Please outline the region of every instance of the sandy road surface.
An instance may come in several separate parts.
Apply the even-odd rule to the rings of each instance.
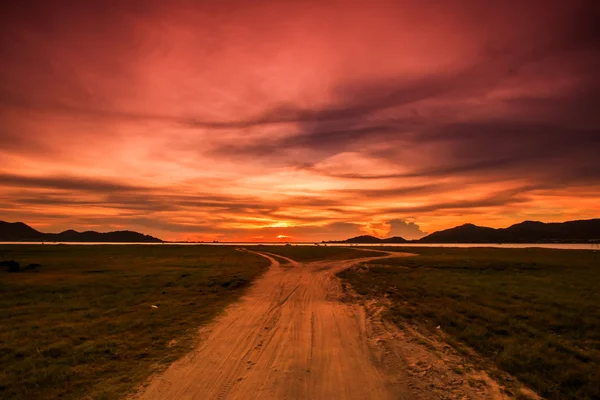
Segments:
[[[498,398],[487,390],[472,391],[453,381],[454,377],[443,371],[444,379],[426,376],[439,360],[418,353],[424,349],[403,339],[355,303],[341,301],[342,293],[335,273],[359,262],[386,257],[392,253],[378,254],[374,252],[373,257],[347,261],[321,262],[302,264],[294,262],[282,265],[270,255],[262,253],[272,262],[270,270],[258,280],[240,302],[229,307],[224,314],[201,332],[203,336],[200,345],[191,354],[170,366],[164,373],[154,378],[138,398],[150,400],[211,399],[391,399]],[[422,374],[419,368],[424,365],[429,366]]]

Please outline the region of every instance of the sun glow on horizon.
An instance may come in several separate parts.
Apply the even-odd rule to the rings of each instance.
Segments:
[[[460,1],[437,2],[435,7],[418,2],[389,2],[349,3],[342,9],[317,2],[262,2],[255,7],[238,6],[234,14],[226,3],[185,2],[185,8],[153,0],[145,0],[143,13],[132,13],[130,7],[117,2],[99,12],[94,2],[77,2],[76,7],[46,1],[33,8],[14,5],[0,16],[0,44],[8,55],[0,64],[0,210],[3,220],[30,223],[50,232],[129,229],[169,240],[251,241],[261,237],[305,241],[336,240],[366,234],[412,238],[469,222],[499,229],[527,219],[552,223],[600,216],[599,86],[595,67],[600,56],[591,33],[596,32],[585,8],[562,2],[541,13],[531,2],[504,2],[493,8],[464,6]]]

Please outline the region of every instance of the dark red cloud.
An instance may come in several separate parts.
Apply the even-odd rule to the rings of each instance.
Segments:
[[[529,1],[517,2],[447,1],[433,5],[420,2],[231,2],[147,1],[25,1],[2,6],[0,29],[0,149],[0,212],[7,217],[59,228],[99,224],[139,228],[170,237],[202,237],[206,235],[240,239],[281,234],[309,240],[345,233],[388,233],[396,230],[411,235],[469,221],[503,226],[521,219],[559,220],[597,216],[599,206],[590,200],[600,193],[600,73],[600,6],[592,1]]]

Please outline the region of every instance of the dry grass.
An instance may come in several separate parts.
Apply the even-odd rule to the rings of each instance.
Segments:
[[[383,260],[377,265],[357,267],[339,274],[362,295],[378,297],[386,296],[392,305],[386,317],[399,324],[411,323],[426,329],[433,329],[439,325],[457,348],[466,345],[474,349],[500,368],[512,374],[545,397],[551,399],[600,399],[600,252],[539,249],[509,249],[405,248],[407,252],[420,253],[417,257]]]
[[[228,304],[238,298],[250,281],[265,271],[269,261],[256,255],[238,252],[233,247],[217,246],[127,246],[1,245],[0,260],[18,260],[21,264],[38,263],[42,265],[38,273],[0,273],[0,399],[110,399],[119,398],[147,378],[153,370],[174,360],[189,350],[196,339],[197,328],[211,319]]]

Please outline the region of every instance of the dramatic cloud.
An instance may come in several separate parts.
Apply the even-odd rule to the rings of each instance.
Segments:
[[[525,219],[556,221],[599,216],[600,184],[600,9],[596,1],[556,1],[490,2],[455,0],[427,4],[417,1],[389,2],[257,2],[141,1],[22,1],[0,7],[0,219],[25,221],[42,230],[132,228],[168,239],[199,240],[327,240],[367,234],[416,238],[433,231],[468,222],[502,227]]]
[[[389,236],[398,236],[403,237],[407,239],[417,239],[423,237],[428,233],[422,231],[418,225],[413,222],[409,222],[405,220],[397,219],[389,221],[390,227]]]

